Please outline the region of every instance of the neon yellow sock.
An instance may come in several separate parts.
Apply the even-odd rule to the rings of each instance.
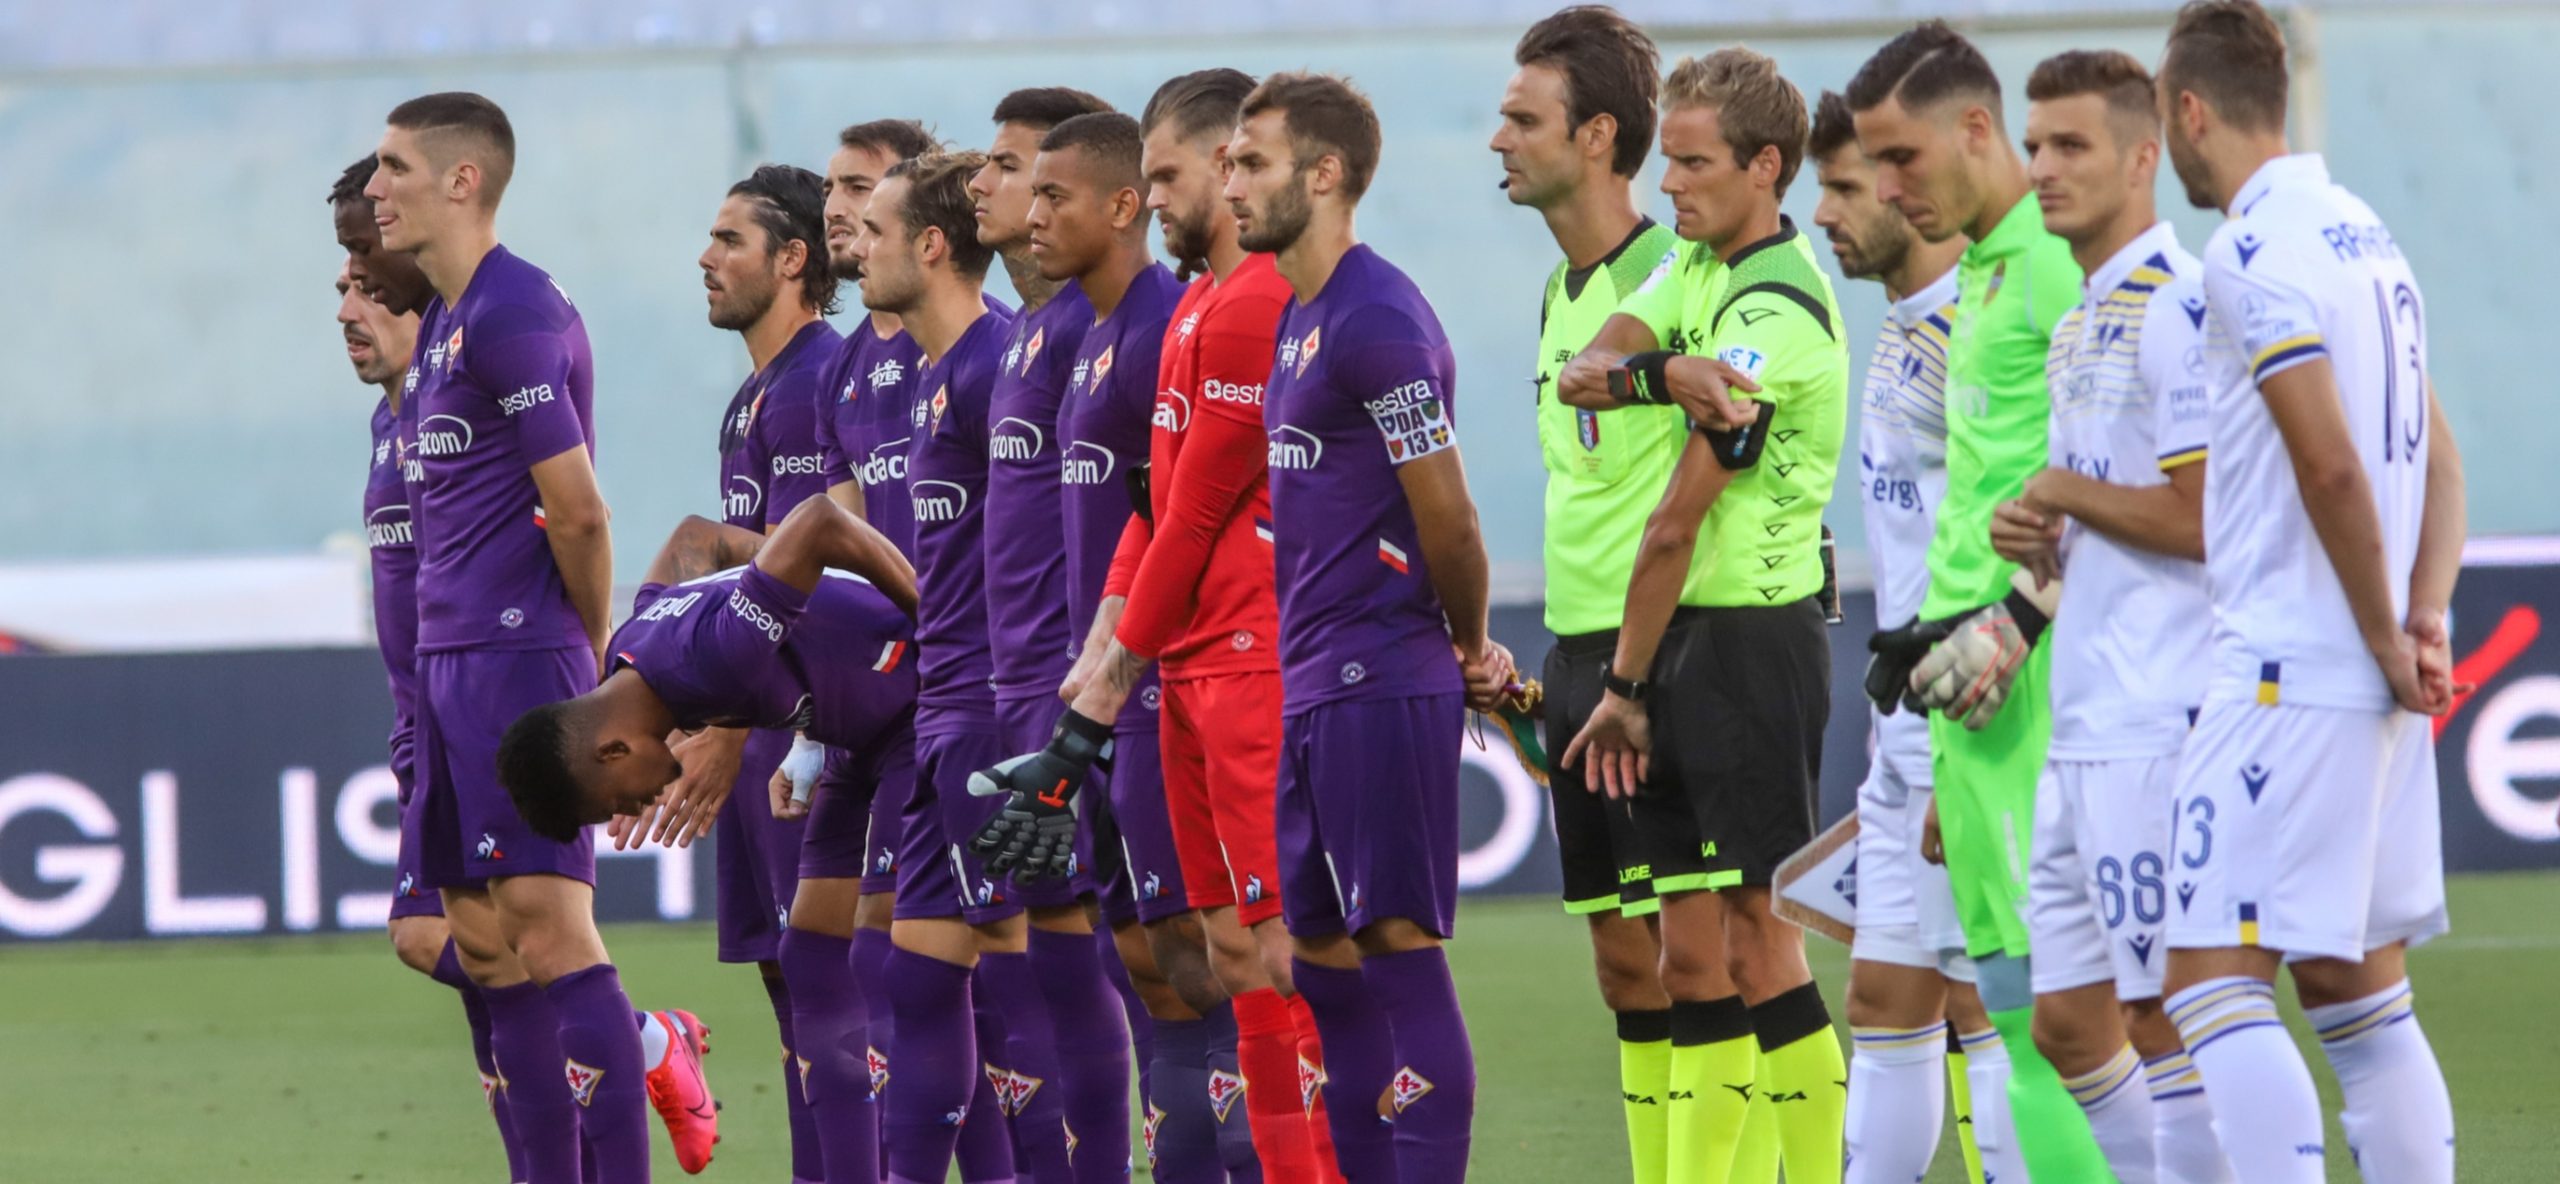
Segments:
[[[1667,1101],[1670,1085],[1672,1057],[1669,1011],[1618,1013],[1621,1088],[1625,1111],[1634,1184],[1667,1184],[1667,1166],[1669,1125]]]
[[[1959,1038],[1950,1026],[1946,1069],[1949,1081],[1949,1101],[1965,1167],[1965,1179],[1972,1184],[1984,1184],[1982,1161],[1976,1137],[1967,1068],[1968,1062]]]
[[[1751,1009],[1754,1027],[1764,1054],[1758,1082],[1772,1104],[1788,1184],[1840,1184],[1845,1133],[1847,1069],[1844,1054],[1817,986],[1809,981]]]
[[[1765,1054],[1755,1054],[1755,1072],[1760,1088],[1755,1088],[1745,1115],[1745,1122],[1736,1150],[1728,1184],[1778,1184],[1781,1157],[1781,1144],[1776,1118],[1777,1109],[1766,1088],[1770,1072]]]
[[[1674,1001],[1669,1096],[1666,1178],[1679,1184],[1727,1184],[1756,1078],[1756,1051],[1749,1027],[1749,1013],[1738,996],[1705,1002]]]

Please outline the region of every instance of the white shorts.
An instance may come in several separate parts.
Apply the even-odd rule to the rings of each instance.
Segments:
[[[2207,704],[2182,756],[2176,802],[2170,943],[2173,948],[2261,947],[2302,958],[2360,960],[2366,951],[2403,941],[2415,945],[2446,931],[2438,791],[2430,721],[2414,714],[2216,700]]]
[[[2029,888],[2033,991],[2042,995],[2111,981],[2121,1001],[2159,998],[2167,952],[2162,937],[2171,902],[2168,868],[2172,808],[2180,762],[2176,754],[2153,757],[2095,761],[2052,760],[2042,772],[2037,790]]]
[[[1973,966],[1962,952],[1965,945],[1945,867],[1923,860],[1918,846],[1932,792],[1927,784],[1914,785],[1901,770],[1879,755],[1859,791],[1856,808],[1859,821],[1854,903],[1857,911],[1852,959],[1937,970],[1955,982],[1974,982]]]

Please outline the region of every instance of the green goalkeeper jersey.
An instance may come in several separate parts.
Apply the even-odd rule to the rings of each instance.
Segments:
[[[1821,523],[1846,435],[1849,366],[1836,299],[1808,241],[1789,220],[1779,232],[1719,260],[1708,244],[1690,242],[1619,310],[1648,324],[1665,347],[1720,359],[1756,381],[1762,390],[1746,397],[1775,406],[1758,463],[1737,473],[1709,510],[1679,603],[1688,606],[1728,607],[1785,604],[1814,595],[1822,586]]]
[[[1680,244],[1676,234],[1647,218],[1611,254],[1588,269],[1575,269],[1561,260],[1549,278],[1542,307],[1537,380],[1537,424],[1546,477],[1544,545],[1547,628],[1561,637],[1618,629],[1633,565],[1647,517],[1662,495],[1685,438],[1685,422],[1676,407],[1642,406],[1596,411],[1567,407],[1556,398],[1556,382],[1565,365],[1594,339],[1625,296],[1635,291]]]
[[[1920,615],[1931,618],[1955,615],[1996,601],[2006,595],[2014,565],[1996,556],[1988,537],[1995,506],[2018,495],[2028,477],[2046,466],[2050,407],[2045,368],[2051,334],[2062,317],[2082,299],[2083,274],[2065,241],[2046,230],[2038,204],[2030,194],[2022,196],[1987,236],[1969,246],[1959,265],[1959,297],[1948,348],[1946,395],[1946,488],[1927,555],[1930,584]]]

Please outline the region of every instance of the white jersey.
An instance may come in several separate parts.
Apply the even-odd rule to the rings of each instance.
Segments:
[[[1916,617],[1928,590],[1927,551],[1933,531],[1935,511],[1945,492],[1945,386],[1948,337],[1958,293],[1955,267],[1937,280],[1891,305],[1881,326],[1865,378],[1859,436],[1866,536],[1875,571],[1878,624],[1885,629],[1907,624]],[[1892,762],[1905,776],[1930,781],[1927,717],[1907,710],[1876,718],[1877,760]]]
[[[2364,202],[2332,182],[2319,155],[2302,154],[2270,160],[2241,188],[2205,253],[2205,281],[2216,334],[2208,354],[2215,371],[2205,521],[2208,577],[2214,606],[2210,697],[2369,710],[2388,708],[2392,695],[2361,637],[2338,578],[2304,509],[2294,465],[2255,384],[2318,357],[2330,362],[2350,433],[2376,501],[2394,618],[2404,615],[2423,513],[2428,419],[2424,304],[2416,280],[2387,228]]]
[[[2208,314],[2199,262],[2179,246],[2172,226],[2162,221],[2138,236],[2087,277],[2082,302],[2063,317],[2052,335],[2046,366],[2052,409],[2049,445],[2050,462],[2097,481],[2134,488],[2163,485],[2169,469],[2205,461],[2210,405],[2204,349]],[[2135,548],[2074,520],[2064,528],[2064,592],[2052,625],[2052,759],[2091,762],[2176,754],[2205,691],[2210,606],[2203,564]]]

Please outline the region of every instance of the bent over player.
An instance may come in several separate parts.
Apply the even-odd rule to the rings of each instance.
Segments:
[[[1352,216],[1379,163],[1380,127],[1369,100],[1337,77],[1283,73],[1265,79],[1242,105],[1226,190],[1246,250],[1269,251],[1297,297],[1284,314],[1265,405],[1284,701],[1277,803],[1283,913],[1295,946],[1294,977],[1323,1034],[1331,1134],[1346,1177],[1433,1184],[1465,1177],[1475,1090],[1474,1059],[1442,944],[1453,932],[1456,900],[1458,748],[1465,702],[1490,707],[1512,676],[1509,654],[1486,638],[1487,562],[1450,415],[1455,363],[1435,313],[1410,279],[1357,240]]]
[[[2204,708],[2181,756],[2175,810],[2175,911],[2167,927],[2169,1012],[2204,1080],[2223,1148],[2242,1184],[2319,1181],[2326,1175],[2321,1107],[2308,1071],[2276,1012],[2271,980],[2286,965],[2345,1097],[2340,1121],[2352,1156],[2369,1179],[2436,1184],[2454,1179],[2454,1116],[2440,1067],[2415,1016],[2405,949],[2447,929],[2430,715],[2449,710],[2452,690],[2444,620],[2466,531],[2459,457],[2430,383],[2423,294],[2391,233],[2367,204],[2331,180],[2319,155],[2288,155],[2286,45],[2274,21],[2248,0],[2189,3],[2172,29],[2159,83],[2171,159],[2193,202],[2227,213],[2203,254],[2214,376],[2203,542],[2215,621]]]

